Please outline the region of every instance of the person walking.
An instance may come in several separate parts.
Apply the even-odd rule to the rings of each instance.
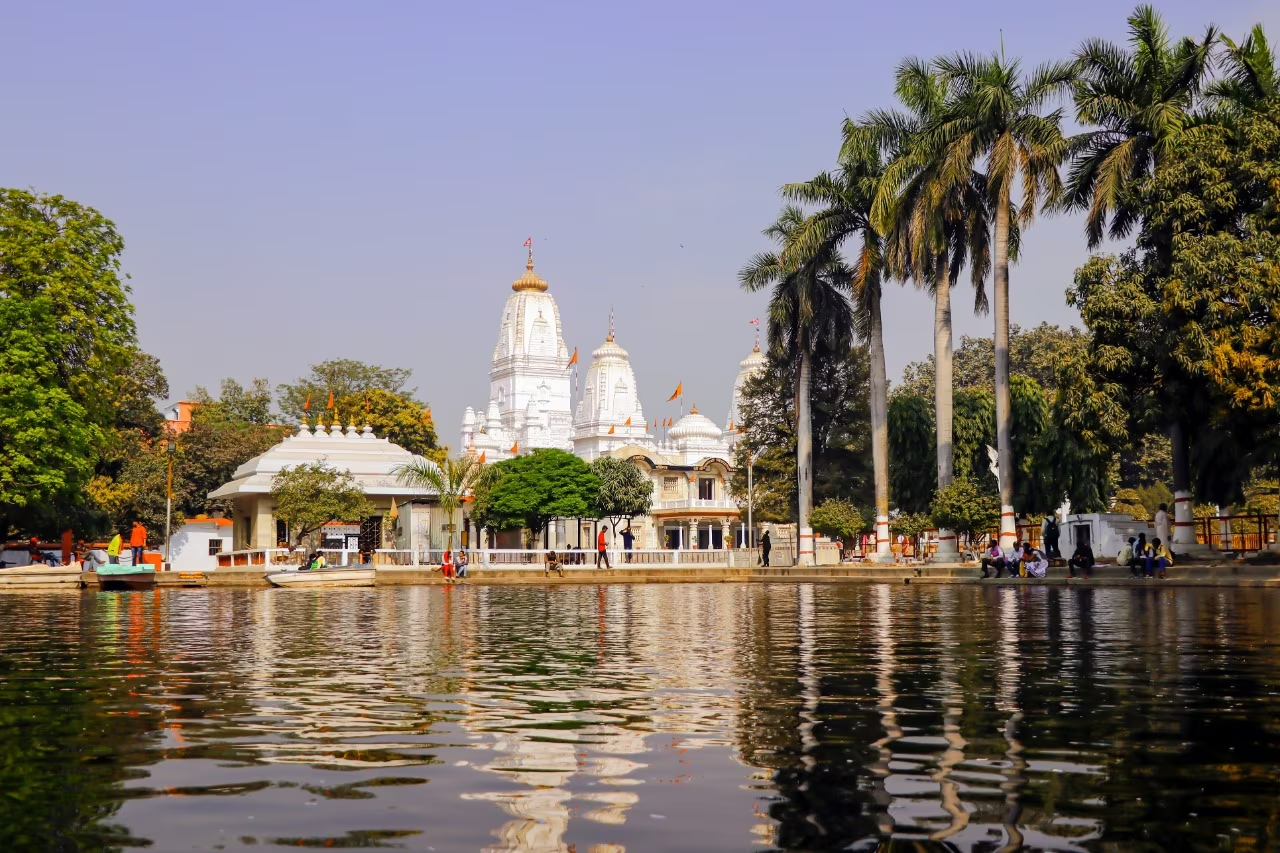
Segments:
[[[597,539],[597,555],[595,568],[599,569],[602,561],[604,564],[604,568],[612,570],[607,551],[607,539],[605,531],[601,529],[598,534]]]
[[[120,553],[123,546],[123,542],[120,533],[115,533],[109,543],[107,548],[108,564],[117,565],[120,563]]]
[[[628,564],[632,562],[632,556],[631,552],[633,548],[635,537],[629,524],[621,534],[624,548],[627,553],[625,555],[625,560]]]
[[[1052,559],[1061,559],[1061,554],[1059,545],[1060,539],[1060,529],[1055,515],[1048,515],[1046,519],[1043,535],[1044,551],[1047,558]]]
[[[767,530],[763,535],[760,544],[762,563],[763,567],[769,567],[770,563],[771,541],[770,534]]]
[[[130,535],[130,546],[132,554],[132,562],[134,566],[138,566],[142,565],[146,543],[147,533],[145,528],[140,521],[135,520],[132,527]]]

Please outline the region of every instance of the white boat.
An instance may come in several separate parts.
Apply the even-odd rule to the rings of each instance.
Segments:
[[[356,566],[352,567],[330,567],[315,570],[295,569],[266,574],[266,580],[277,587],[300,588],[374,586],[376,573],[372,566]]]
[[[82,575],[80,563],[73,563],[67,566],[50,566],[43,564],[9,567],[0,569],[0,590],[24,589],[79,588],[82,584]]]

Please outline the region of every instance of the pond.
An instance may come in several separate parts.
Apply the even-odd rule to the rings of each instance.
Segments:
[[[741,584],[245,590],[0,595],[0,828],[5,850],[263,850],[274,846],[442,851],[861,850],[1280,850],[1280,590],[1168,588],[1148,583],[1129,588]]]

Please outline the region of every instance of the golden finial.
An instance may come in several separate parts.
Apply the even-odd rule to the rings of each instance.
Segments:
[[[695,404],[690,408],[690,413],[691,415],[695,415],[699,413],[696,404]]]

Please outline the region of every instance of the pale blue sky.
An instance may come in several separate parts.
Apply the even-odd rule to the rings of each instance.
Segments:
[[[124,233],[142,344],[162,359],[176,398],[228,376],[288,381],[324,357],[348,357],[414,369],[414,382],[434,407],[443,440],[455,445],[462,407],[483,404],[500,309],[524,263],[523,239],[534,235],[538,269],[559,301],[567,344],[587,353],[603,339],[610,304],[617,312],[618,341],[630,351],[649,418],[676,413],[664,400],[678,381],[707,414],[723,419],[738,361],[750,350],[750,319],[764,311],[764,297],[741,294],[735,272],[766,243],[758,233],[778,210],[777,186],[831,166],[843,117],[890,104],[893,66],[904,56],[997,48],[1002,27],[1007,51],[1031,63],[1067,55],[1087,35],[1121,38],[1131,4],[1114,2],[714,3],[206,3],[29,3],[1,2],[6,127],[0,137],[0,184],[61,193],[101,209]],[[1025,238],[1025,259],[1012,273],[1012,318],[1019,324],[1074,322],[1062,294],[1085,253],[1077,220],[1042,220]],[[925,295],[895,287],[885,304],[890,377],[931,351],[931,305]],[[1280,38],[1278,4],[1240,0],[1208,4],[1178,0],[1159,4],[1175,33],[1199,33],[1210,19],[1236,36],[1260,19]],[[957,334],[991,334],[991,320],[957,311]]]

